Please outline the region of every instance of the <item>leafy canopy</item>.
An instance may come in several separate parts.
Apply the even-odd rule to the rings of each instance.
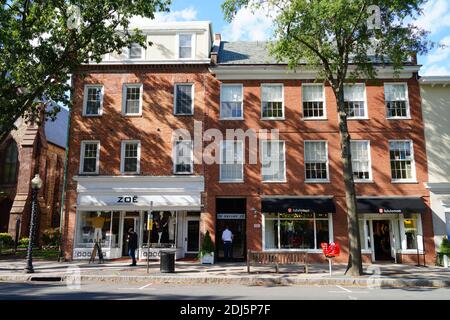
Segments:
[[[22,116],[29,120],[38,119],[41,103],[53,102],[71,106],[67,93],[70,88],[70,75],[82,64],[91,60],[99,62],[104,54],[116,51],[121,52],[122,48],[130,46],[134,41],[146,47],[145,38],[138,30],[129,30],[130,18],[137,15],[153,19],[156,11],[167,11],[171,0],[0,0],[0,140],[13,128],[15,120]],[[57,108],[51,112],[47,112],[47,116],[54,117],[58,110]]]
[[[333,89],[340,89],[345,80],[366,77],[373,78],[377,72],[374,63],[389,64],[397,71],[410,59],[412,53],[423,54],[433,45],[426,38],[427,32],[407,22],[422,13],[421,7],[426,1],[422,0],[263,0],[226,0],[221,6],[228,21],[232,20],[237,11],[244,6],[254,9],[266,8],[274,20],[274,41],[270,47],[270,51],[278,60],[288,63],[291,68],[300,68],[305,65],[317,68],[323,78],[329,81]]]

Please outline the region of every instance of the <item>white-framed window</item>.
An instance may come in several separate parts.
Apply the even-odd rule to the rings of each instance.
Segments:
[[[175,141],[174,148],[173,160],[174,164],[174,174],[191,174],[193,171],[193,144],[191,140],[178,140],[180,141]]]
[[[98,116],[102,115],[103,105],[104,87],[101,85],[88,84],[84,86],[83,112],[83,116]]]
[[[262,119],[284,119],[284,88],[283,84],[262,84],[261,87]]]
[[[365,84],[345,84],[344,87],[344,96],[345,106],[347,113],[347,119],[366,119],[368,116],[367,112],[366,95]]]
[[[384,86],[385,101],[387,110],[387,119],[405,118],[409,118],[410,116],[408,92],[408,87],[406,83],[385,83]]]
[[[175,84],[174,89],[174,115],[194,115],[194,85],[189,83],[184,83],[182,84]]]
[[[136,43],[132,43],[128,49],[128,58],[131,60],[135,60],[142,59],[143,57],[143,49],[140,44]]]
[[[81,141],[81,149],[80,156],[81,154],[80,165],[80,174],[99,174],[99,165],[100,141]]]
[[[267,140],[269,141],[261,141],[261,152],[262,174],[262,181],[267,182],[286,182],[285,146],[285,142],[283,141]]]
[[[323,84],[302,84],[302,95],[303,117],[305,119],[325,119],[326,117],[325,95],[324,88]]]
[[[370,147],[370,141],[366,140],[351,140],[351,156],[352,160],[353,176],[355,181],[370,181],[372,178],[371,168]]]
[[[178,58],[181,59],[192,59],[194,56],[194,34],[186,34],[182,33],[184,34],[178,34],[177,38],[178,40],[177,46],[178,50]]]
[[[333,241],[332,219],[330,214],[305,213],[299,214],[275,213],[263,213],[263,228],[264,250],[321,250],[321,243],[329,243]]]
[[[121,173],[132,174],[132,173],[136,174],[140,173],[140,151],[141,145],[140,141],[130,140],[126,141],[122,141],[121,146]]]
[[[143,88],[142,84],[123,84],[123,94],[122,111],[124,115],[142,115],[142,102]]]
[[[390,140],[389,143],[390,158],[391,168],[391,173],[392,181],[415,181],[415,164],[414,159],[413,144],[411,140]]]
[[[328,150],[327,141],[305,141],[304,144],[305,170],[305,181],[310,182],[325,182],[329,181],[328,164]]]
[[[225,120],[230,119],[243,119],[243,84],[221,84],[220,101],[220,118]]]
[[[229,140],[221,141],[220,150],[221,150],[220,159],[220,182],[243,182],[243,174],[244,152],[244,146],[243,141]]]

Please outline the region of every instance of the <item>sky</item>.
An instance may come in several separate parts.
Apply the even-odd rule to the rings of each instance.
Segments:
[[[231,24],[224,21],[223,14],[220,7],[222,0],[172,0],[171,13],[158,13],[156,19],[163,22],[178,21],[211,21],[213,26],[213,33],[221,33],[223,41],[251,40],[255,41],[259,40],[261,41],[270,39],[271,35],[271,20],[264,11],[251,12],[249,9],[241,9]],[[430,32],[429,39],[437,43],[447,45],[447,47],[434,49],[425,56],[419,56],[418,59],[419,64],[423,65],[420,72],[422,76],[450,75],[450,0],[429,0],[423,8],[424,14],[414,23]]]

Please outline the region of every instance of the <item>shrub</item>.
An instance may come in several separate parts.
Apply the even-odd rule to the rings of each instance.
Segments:
[[[21,237],[23,238],[19,239],[18,246],[20,248],[24,248],[28,247],[29,239],[28,237]]]
[[[14,245],[14,241],[12,237],[9,233],[0,233],[0,242],[2,243],[2,247],[6,248],[7,247],[12,247]]]
[[[47,229],[43,231],[42,238],[41,236],[42,244],[45,246],[58,246],[60,241],[60,233],[58,228],[53,228],[55,229]]]
[[[446,238],[448,237],[444,237],[440,246],[439,252],[443,254],[450,254],[450,241]]]
[[[214,252],[214,245],[210,236],[209,231],[207,231],[204,237],[201,248],[200,255],[208,254],[212,252]]]

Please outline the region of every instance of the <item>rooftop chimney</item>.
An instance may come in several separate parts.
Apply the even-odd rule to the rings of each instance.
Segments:
[[[214,41],[213,46],[211,53],[211,63],[213,64],[217,64],[221,41],[221,35],[220,33],[216,33],[214,37]]]

